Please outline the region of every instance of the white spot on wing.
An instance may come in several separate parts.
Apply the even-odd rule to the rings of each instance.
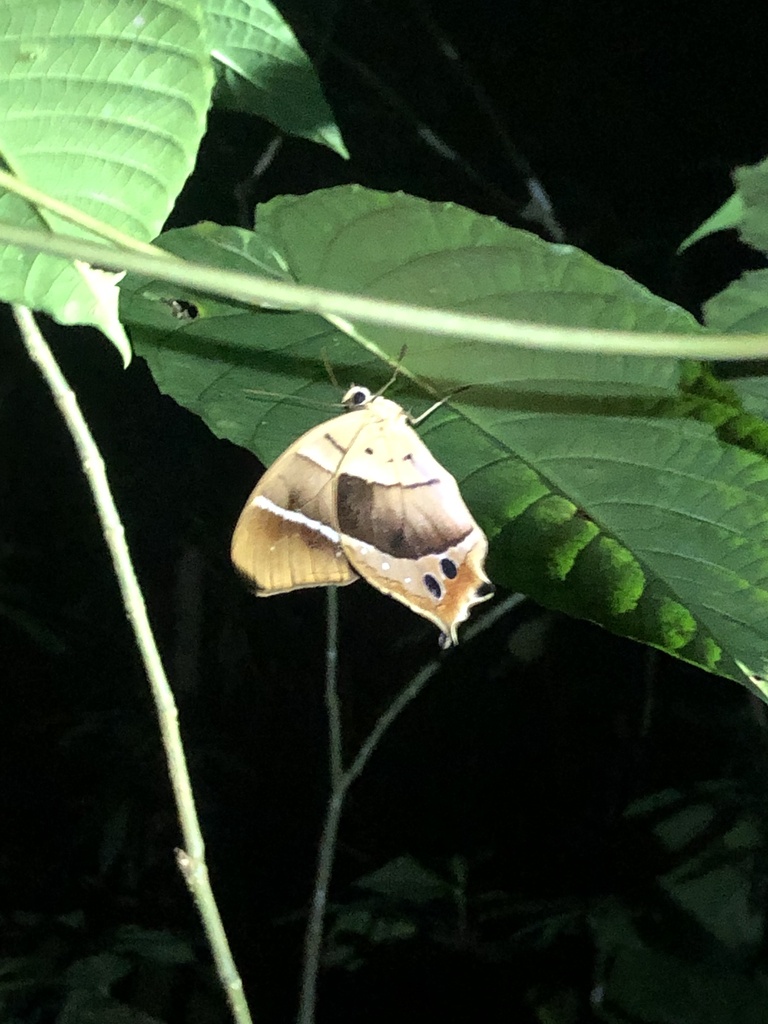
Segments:
[[[389,562],[383,561],[381,565],[381,569],[385,572],[389,571],[391,567]]]
[[[251,505],[264,509],[283,519],[300,524],[322,535],[335,544],[340,543],[340,534],[331,527],[317,520],[312,519],[298,511],[284,509],[274,503],[264,496],[260,495],[254,498]]]

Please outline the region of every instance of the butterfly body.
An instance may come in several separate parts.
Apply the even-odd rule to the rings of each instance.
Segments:
[[[291,445],[263,475],[241,514],[232,539],[232,561],[260,597],[307,587],[348,584],[361,577],[435,623],[442,631],[445,647],[456,642],[456,627],[468,617],[472,605],[491,596],[492,590],[484,569],[488,540],[467,509],[454,478],[441,466],[412,427],[404,410],[395,402],[353,386],[343,400],[349,411],[312,429]]]

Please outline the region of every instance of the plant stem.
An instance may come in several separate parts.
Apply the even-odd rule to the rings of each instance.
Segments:
[[[18,195],[39,209],[45,210],[117,245],[136,252],[168,258],[168,253],[163,249],[141,241],[86,213],[29,185],[11,173],[0,169],[0,187]]]
[[[324,933],[324,922],[340,823],[346,795],[351,785],[360,775],[383,736],[406,706],[420,693],[442,666],[444,658],[453,655],[444,654],[427,663],[400,692],[380,716],[347,769],[343,769],[341,742],[340,706],[337,688],[338,601],[336,588],[329,588],[326,665],[326,703],[329,719],[331,789],[319,842],[316,873],[305,938],[300,1001],[296,1024],[314,1024],[317,986]],[[471,641],[526,599],[523,594],[512,594],[478,618],[464,631],[463,642]]]
[[[329,768],[331,792],[324,817],[321,838],[319,842],[314,887],[305,934],[299,1007],[297,1018],[298,1024],[311,1024],[314,1020],[317,987],[328,893],[337,843],[338,830],[342,811],[345,790],[343,766],[341,711],[337,685],[338,673],[338,589],[330,586],[327,590],[327,612],[325,698],[329,727]]]
[[[337,686],[338,670],[338,587],[327,587],[327,622],[325,700],[328,714],[329,728],[329,757],[331,785],[336,788],[343,781],[343,754],[341,712]]]
[[[75,395],[61,371],[30,310],[18,305],[13,307],[13,313],[27,351],[48,385],[73,439],[95,503],[104,538],[109,550],[128,619],[149,680],[158,718],[185,849],[177,851],[177,861],[198,908],[219,976],[236,1024],[251,1024],[251,1017],[209,881],[203,839],[197,815],[178,724],[178,713],[148,618],[145,602],[134,571],[122,524],[109,487],[104,463],[80,409]]]
[[[637,331],[566,327],[507,320],[481,315],[465,314],[438,308],[409,305],[266,278],[250,273],[230,271],[181,259],[133,252],[79,238],[32,230],[0,222],[0,243],[83,261],[113,271],[126,271],[171,284],[183,290],[223,296],[252,306],[312,312],[338,325],[353,321],[418,331],[437,336],[476,340],[505,347],[510,345],[549,351],[678,358],[734,360],[764,359],[768,354],[768,341],[764,334],[716,334],[702,329],[700,333],[646,333]],[[360,336],[359,341],[380,358],[387,358],[380,347]]]

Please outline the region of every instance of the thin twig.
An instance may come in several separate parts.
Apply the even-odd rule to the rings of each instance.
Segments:
[[[472,94],[479,110],[491,124],[507,156],[516,172],[522,179],[530,198],[527,210],[521,212],[521,216],[542,226],[553,241],[560,243],[565,242],[565,234],[557,219],[552,202],[541,181],[534,173],[530,163],[524,154],[512,141],[504,118],[500,116],[486,89],[472,71],[469,64],[460,54],[452,41],[438,24],[424,0],[411,0],[411,5],[433,38],[440,52],[455,75]],[[480,177],[462,156],[451,151],[452,157],[471,179]],[[491,188],[498,192],[498,186],[491,184]],[[512,201],[502,192],[508,202]]]
[[[327,622],[325,700],[329,724],[329,758],[331,785],[336,788],[341,782],[343,777],[343,757],[341,712],[337,686],[338,670],[338,587],[328,587],[327,592]]]
[[[395,698],[380,716],[347,769],[342,768],[341,747],[340,709],[336,684],[337,666],[338,599],[335,588],[330,588],[328,604],[328,648],[333,647],[333,655],[326,656],[326,702],[329,718],[331,777],[331,789],[319,843],[315,881],[305,937],[300,1006],[297,1016],[297,1024],[314,1024],[317,985],[324,933],[325,914],[341,817],[347,792],[352,784],[360,775],[383,736],[406,706],[418,695],[441,668],[446,654],[435,658],[422,668]],[[464,632],[463,642],[471,641],[526,599],[523,594],[512,594],[473,622]],[[338,753],[333,753],[336,744]]]
[[[284,140],[282,133],[278,132],[270,140],[249,174],[243,179],[236,183],[233,190],[238,212],[238,225],[249,230],[253,224],[254,195],[258,181],[266,172],[274,160],[283,144]]]
[[[95,503],[104,538],[109,550],[125,607],[151,688],[159,723],[185,848],[177,852],[177,861],[198,908],[220,980],[236,1024],[251,1024],[251,1017],[209,881],[204,846],[178,725],[178,713],[148,618],[145,602],[134,571],[123,527],[110,490],[103,460],[80,409],[75,395],[61,371],[30,310],[17,304],[12,310],[27,351],[48,385],[73,439]]]
[[[407,705],[423,690],[426,685],[442,667],[444,658],[452,654],[442,654],[425,665],[394,699],[389,706],[380,716],[368,736],[361,745],[358,752],[345,774],[345,789],[349,787],[360,775],[381,739]],[[526,600],[525,595],[516,593],[497,603],[474,621],[465,629],[462,639],[462,647],[484,632],[510,611]]]
[[[327,590],[327,623],[326,646],[325,700],[329,726],[329,771],[331,783],[331,795],[326,809],[318,851],[312,902],[309,911],[305,935],[299,1007],[297,1018],[298,1024],[311,1024],[314,1020],[317,984],[329,885],[332,873],[345,790],[343,766],[341,711],[337,685],[338,675],[338,589],[330,586]]]

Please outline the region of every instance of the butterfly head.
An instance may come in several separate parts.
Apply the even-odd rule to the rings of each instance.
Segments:
[[[362,386],[352,385],[342,398],[342,403],[349,411],[366,406],[371,401],[373,396],[370,390]]]

